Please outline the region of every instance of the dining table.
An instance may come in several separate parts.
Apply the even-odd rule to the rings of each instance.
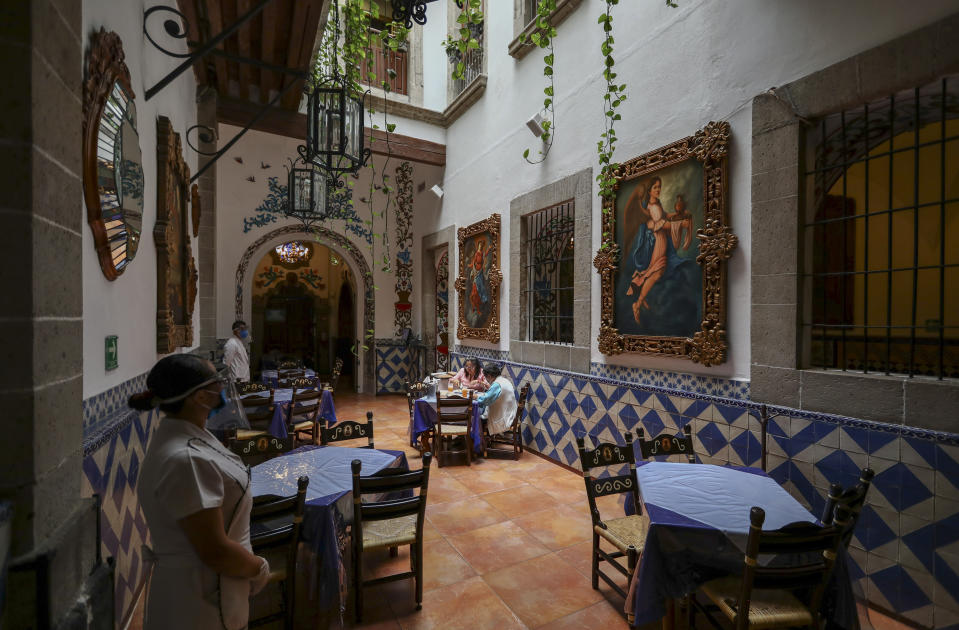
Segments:
[[[401,451],[309,445],[251,467],[251,487],[254,500],[296,495],[298,478],[305,475],[309,478],[297,557],[296,626],[314,628],[338,625],[347,603],[347,564],[349,539],[347,528],[353,521],[352,477],[351,462],[358,459],[362,464],[361,475],[371,475],[388,468],[408,470],[407,456]]]
[[[285,438],[288,434],[288,419],[292,402],[293,389],[289,388],[273,389],[274,412],[268,430],[269,434],[279,438]],[[337,422],[332,392],[324,388],[321,393],[317,415],[317,419],[326,419],[333,423]],[[252,398],[263,398],[265,406],[269,397],[269,392],[259,392],[245,395],[243,399],[248,400]],[[298,404],[294,411],[302,407]],[[298,389],[297,391],[301,393],[306,390]]]
[[[749,529],[751,508],[757,506],[766,511],[764,530],[774,530],[796,522],[819,523],[818,519],[764,471],[759,468],[664,462],[642,462],[636,472],[643,512],[648,521],[646,542],[632,578],[625,608],[639,626],[665,617],[667,628],[672,617],[672,603],[694,593],[707,581],[727,575],[741,574]],[[823,617],[838,627],[855,630],[860,627],[849,574],[847,555],[843,549],[834,568],[823,604]],[[766,559],[768,563],[785,564],[800,562],[804,559],[786,554]],[[631,493],[627,495],[624,507],[627,515],[636,513]]]
[[[266,385],[272,388],[277,388],[279,379],[278,370],[261,370],[261,382]],[[314,370],[307,368],[302,371],[304,372],[303,376],[310,378],[317,376]]]
[[[408,432],[411,446],[416,446],[422,434],[435,428],[437,420],[437,405],[435,396],[424,396],[414,401],[413,414]],[[475,453],[483,453],[483,442],[481,412],[480,406],[474,402],[472,406],[471,437]],[[443,396],[451,396],[441,391],[436,395]]]

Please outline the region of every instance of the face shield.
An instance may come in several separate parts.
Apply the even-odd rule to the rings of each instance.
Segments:
[[[249,429],[250,427],[244,408],[241,402],[233,379],[227,367],[217,373],[216,377],[202,386],[207,386],[211,383],[218,382],[222,385],[221,396],[224,406],[207,419],[206,428],[212,432],[224,432],[228,430]]]

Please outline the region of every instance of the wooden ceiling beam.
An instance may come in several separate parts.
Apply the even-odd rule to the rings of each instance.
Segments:
[[[184,15],[188,24],[188,41],[205,41],[200,28],[199,20],[195,5],[195,0],[178,0],[177,4],[179,8]],[[199,59],[192,65],[198,85],[206,85],[208,81],[206,66],[206,59]]]
[[[253,81],[254,69],[250,64],[238,63],[238,68],[239,94],[241,99],[246,100],[251,100],[249,88]],[[237,41],[238,53],[240,57],[248,58],[252,58],[251,31],[253,27],[253,22],[241,26],[236,33]],[[250,0],[237,0],[236,15],[245,15],[250,9]]]
[[[220,3],[221,0],[196,0],[204,3],[210,24],[211,38],[224,31],[224,26]],[[217,77],[216,87],[218,94],[222,97],[228,96],[228,74],[227,63],[225,59],[218,56],[214,56],[214,65]],[[222,44],[217,48],[223,48]]]
[[[446,150],[444,145],[398,134],[390,134],[388,147],[386,141],[386,133],[381,130],[372,130],[373,138],[371,149],[374,155],[389,155],[391,158],[438,166],[446,166]],[[306,115],[284,109],[275,108],[265,114],[252,129],[277,135],[303,140],[306,132]],[[217,113],[218,122],[242,127],[247,125],[261,107],[256,104],[233,99],[220,98],[218,102]],[[371,129],[366,128],[366,138],[370,138]]]
[[[304,62],[301,58],[304,36],[309,21],[313,0],[301,0],[294,3],[294,9],[287,30],[289,37],[286,62],[287,67],[295,68],[308,64],[308,59]],[[301,99],[301,91],[295,84],[282,98],[281,103],[284,108],[295,111]],[[283,78],[283,85],[285,86],[292,81],[296,83],[297,79],[288,76]]]
[[[276,64],[275,51],[278,10],[277,6],[278,0],[273,1],[264,10],[262,14],[261,49],[261,58],[265,63]],[[259,85],[261,102],[269,102],[271,90],[279,83],[279,78],[272,72],[261,68]]]

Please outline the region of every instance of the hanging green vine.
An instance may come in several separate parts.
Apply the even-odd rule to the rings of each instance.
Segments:
[[[611,10],[613,6],[618,4],[619,0],[605,0],[605,12],[599,16],[598,23],[603,26],[604,36],[601,49],[604,60],[603,76],[606,82],[606,89],[604,95],[604,130],[597,145],[601,173],[596,177],[600,185],[600,196],[605,199],[612,196],[615,179],[612,174],[618,165],[612,161],[617,139],[615,131],[615,122],[621,119],[621,115],[615,110],[626,100],[626,85],[616,83],[615,61],[612,55],[614,43],[612,32],[613,22]],[[608,208],[604,208],[604,212],[609,212]],[[603,234],[604,240],[609,235]]]
[[[478,37],[483,28],[484,16],[482,9],[482,0],[467,0],[456,20],[460,26],[455,36],[451,33],[443,43],[447,55],[452,59],[457,59],[450,77],[454,80],[460,80],[464,77],[466,68],[465,61],[466,55],[469,50],[475,50],[480,48]]]
[[[529,40],[538,47],[548,51],[544,56],[544,75],[548,80],[548,84],[544,91],[544,108],[549,118],[542,123],[543,132],[540,137],[544,146],[538,151],[539,159],[535,160],[529,160],[530,148],[525,149],[523,156],[526,161],[531,164],[538,164],[545,160],[552,146],[555,129],[554,94],[554,46],[553,41],[556,36],[556,28],[550,23],[549,18],[556,9],[556,0],[539,0],[537,7],[536,25],[538,30],[529,35]],[[525,33],[521,35],[521,42],[527,41]]]

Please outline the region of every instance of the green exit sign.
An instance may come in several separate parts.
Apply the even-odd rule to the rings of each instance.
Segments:
[[[106,370],[112,370],[118,368],[118,337],[115,335],[105,337],[105,364]]]

